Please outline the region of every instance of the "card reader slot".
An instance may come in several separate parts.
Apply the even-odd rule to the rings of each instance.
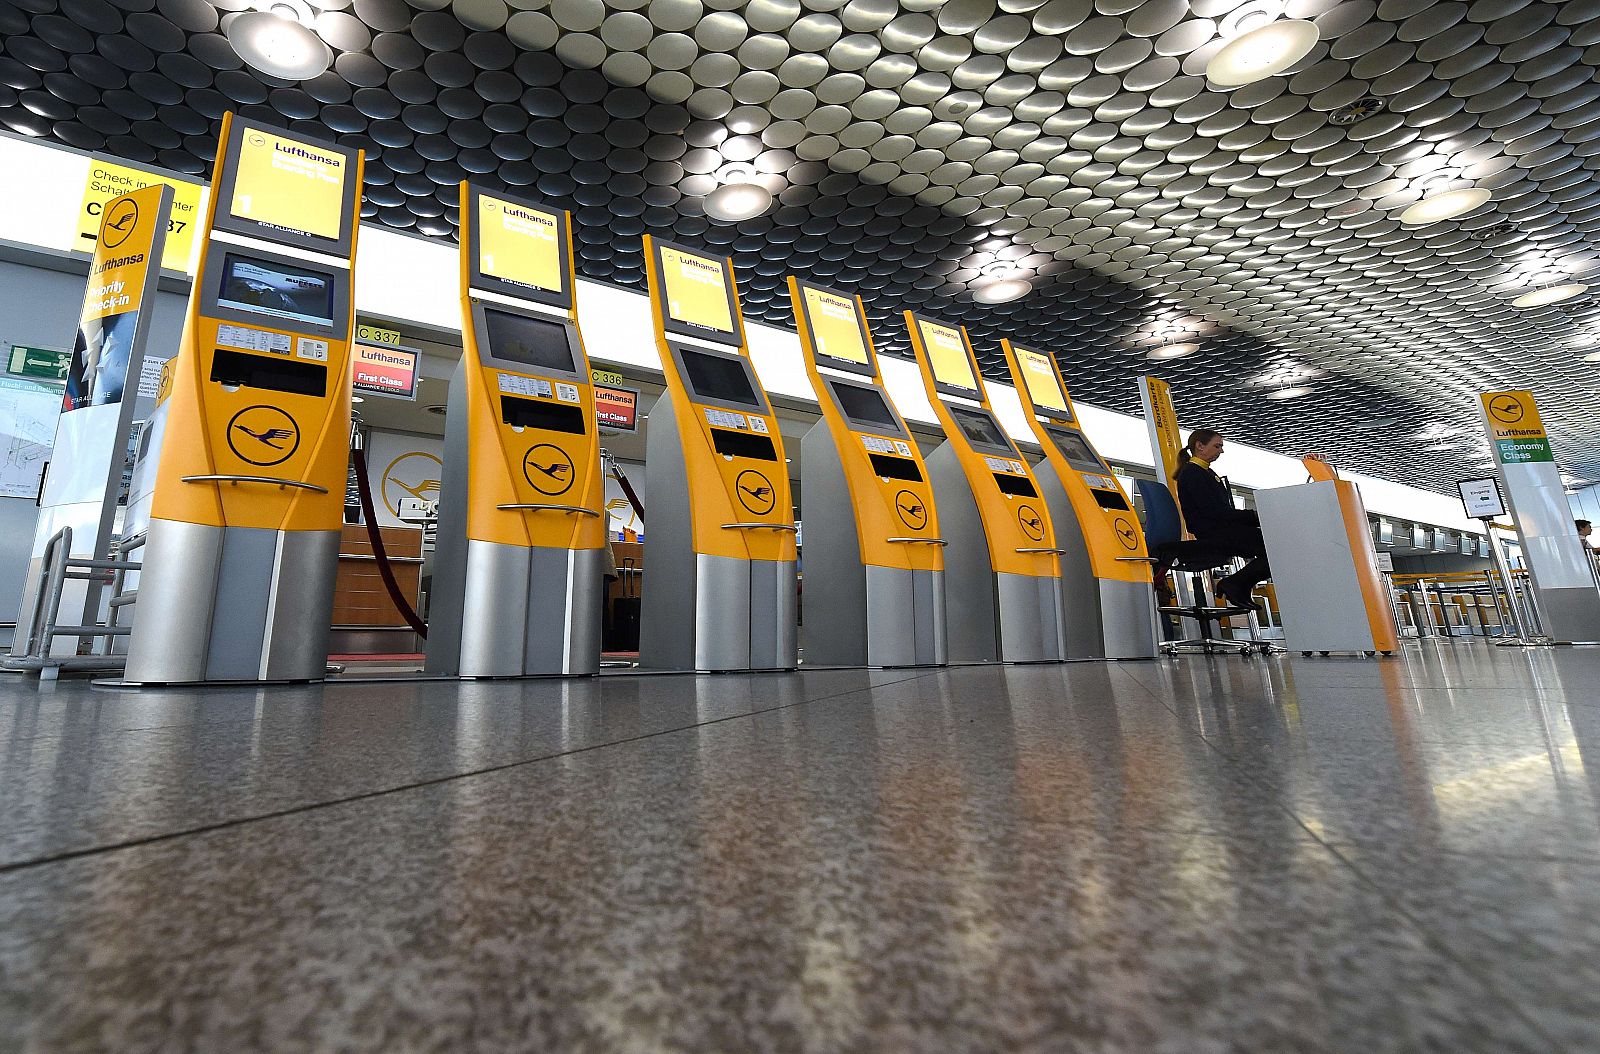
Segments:
[[[1119,492],[1091,488],[1091,492],[1102,509],[1121,511],[1129,511],[1129,506],[1125,498]]]
[[[993,473],[994,477],[1000,490],[1007,495],[1033,498],[1038,496],[1034,487],[1027,477],[997,473]]]
[[[581,435],[585,434],[585,419],[581,406],[559,403],[544,402],[501,395],[502,423],[512,426]]]
[[[715,428],[710,429],[714,448],[717,453],[729,456],[776,462],[778,460],[775,448],[770,438],[765,435]]]
[[[875,474],[881,477],[921,483],[923,478],[915,461],[908,458],[873,453],[869,453],[869,458]]]
[[[219,384],[322,397],[326,395],[327,370],[325,366],[274,356],[258,355],[218,348],[214,352],[210,380]]]

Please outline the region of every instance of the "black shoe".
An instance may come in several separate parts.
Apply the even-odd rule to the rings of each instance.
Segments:
[[[1252,611],[1259,614],[1264,610],[1248,589],[1241,588],[1218,589],[1219,594],[1229,606],[1244,611]]]

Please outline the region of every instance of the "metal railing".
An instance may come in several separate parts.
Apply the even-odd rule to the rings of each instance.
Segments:
[[[126,656],[114,651],[113,640],[131,634],[131,628],[120,624],[122,612],[137,602],[137,590],[125,589],[127,572],[142,570],[142,562],[126,559],[126,554],[144,546],[147,535],[143,532],[112,542],[110,559],[71,557],[72,527],[64,527],[49,539],[41,556],[39,584],[26,623],[26,635],[21,638],[25,650],[14,653],[0,664],[9,669],[38,670],[43,680],[54,680],[61,668],[118,669],[126,664]],[[58,620],[67,581],[78,580],[111,587],[105,624],[61,624]],[[56,637],[79,637],[77,654],[63,656],[51,654]]]

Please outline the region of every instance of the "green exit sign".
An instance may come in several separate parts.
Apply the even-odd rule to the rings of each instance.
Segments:
[[[60,381],[67,379],[71,356],[69,352],[14,345],[11,348],[6,372],[17,375]]]

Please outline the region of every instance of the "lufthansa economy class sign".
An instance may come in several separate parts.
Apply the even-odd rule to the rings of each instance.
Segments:
[[[1514,390],[1484,393],[1480,396],[1494,443],[1495,453],[1500,463],[1508,465],[1541,462],[1553,462],[1552,450],[1531,392]]]

